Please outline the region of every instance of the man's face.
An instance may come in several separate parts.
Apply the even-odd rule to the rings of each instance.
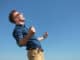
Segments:
[[[23,14],[20,13],[16,11],[16,12],[13,13],[13,18],[17,25],[18,24],[24,24],[24,22],[25,18],[24,18]]]

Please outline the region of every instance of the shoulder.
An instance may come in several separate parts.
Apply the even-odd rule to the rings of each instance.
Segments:
[[[17,26],[16,25],[13,31],[13,35],[17,34],[18,33],[22,32],[22,28]]]

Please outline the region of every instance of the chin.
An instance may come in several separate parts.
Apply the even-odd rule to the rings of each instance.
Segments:
[[[20,22],[21,25],[24,25],[24,22]]]

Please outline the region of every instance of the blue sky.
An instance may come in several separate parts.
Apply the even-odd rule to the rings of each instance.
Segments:
[[[80,1],[78,0],[0,0],[0,22],[1,20],[0,25],[0,37],[1,35],[0,42],[0,60],[27,60],[27,53],[25,49],[25,47],[21,48],[20,48],[17,46],[15,41],[12,35],[12,32],[14,28],[14,24],[11,24],[8,19],[8,15],[11,10],[14,9],[15,9],[23,13],[26,18],[26,25],[30,26],[33,25],[35,26],[37,32],[36,33],[37,36],[41,36],[45,31],[48,31],[49,35],[47,39],[41,42],[42,45],[45,51],[44,50],[45,56],[45,60],[80,60]]]

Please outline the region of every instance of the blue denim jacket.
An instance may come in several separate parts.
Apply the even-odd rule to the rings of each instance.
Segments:
[[[19,44],[19,40],[23,39],[26,34],[27,36],[28,32],[29,29],[25,27],[27,26],[23,25],[16,25],[14,31],[13,32],[13,36],[15,39],[18,45],[21,46]],[[38,41],[35,35],[33,35],[28,41],[26,45],[26,47],[27,49],[32,48],[41,48],[41,45],[39,39]]]

